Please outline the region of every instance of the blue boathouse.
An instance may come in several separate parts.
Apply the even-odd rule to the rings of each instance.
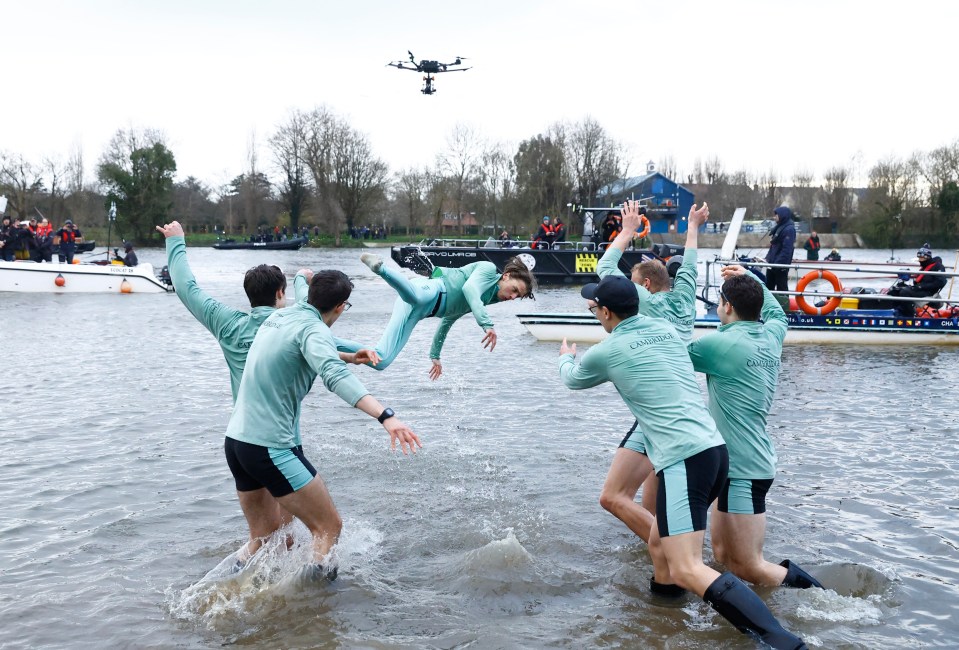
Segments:
[[[646,175],[631,177],[617,181],[600,189],[593,204],[596,208],[588,208],[595,213],[602,212],[602,206],[612,207],[619,206],[625,200],[640,200],[646,208],[652,233],[682,233],[687,231],[686,219],[694,200],[693,192],[656,171],[654,163],[649,161]],[[605,215],[601,214],[593,221],[599,225]]]

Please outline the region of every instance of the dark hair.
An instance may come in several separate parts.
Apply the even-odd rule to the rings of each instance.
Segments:
[[[725,299],[733,308],[740,319],[750,321],[759,321],[764,299],[764,295],[761,284],[753,278],[742,275],[729,277],[723,284],[721,290]]]
[[[286,278],[280,269],[274,265],[261,264],[248,270],[245,275],[243,286],[252,307],[266,306],[271,307],[275,306],[277,291],[286,290],[287,282]]]
[[[649,279],[653,293],[670,290],[671,284],[668,271],[663,263],[655,259],[651,259],[636,264],[632,267],[631,272],[638,273],[641,279]]]
[[[324,314],[349,299],[354,285],[345,274],[338,270],[323,270],[314,274],[309,286],[308,303]]]
[[[535,278],[527,265],[518,257],[514,256],[507,261],[503,271],[502,275],[508,275],[512,278],[522,281],[527,287],[527,294],[521,297],[526,298],[535,299],[533,293],[536,286]]]

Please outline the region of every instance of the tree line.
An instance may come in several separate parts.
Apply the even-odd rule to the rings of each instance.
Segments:
[[[245,236],[278,225],[317,228],[339,245],[344,235],[367,224],[415,237],[470,233],[495,236],[504,228],[521,240],[532,232],[543,215],[564,217],[573,237],[581,227],[577,207],[592,207],[603,187],[647,172],[632,166],[633,154],[590,116],[576,122],[558,122],[518,144],[492,141],[471,125],[454,126],[432,164],[394,169],[378,157],[368,137],[326,105],[308,110],[292,110],[266,139],[267,161],[259,160],[260,145],[251,137],[243,172],[221,187],[212,187],[192,175],[176,182],[177,163],[160,130],[120,129],[106,146],[89,181],[79,147],[66,156],[31,160],[13,152],[0,152],[0,193],[8,198],[7,214],[22,220],[41,213],[57,223],[69,218],[89,226],[106,225],[107,206],[116,202],[118,231],[126,238],[145,245],[156,239],[153,225],[177,219],[190,231]],[[959,139],[951,144],[904,158],[891,156],[870,167],[862,184],[854,162],[826,169],[819,176],[811,170],[797,170],[789,177],[770,171],[727,170],[718,156],[695,160],[689,169],[680,169],[670,155],[661,159],[656,170],[694,192],[696,202],[708,201],[713,215],[731,215],[735,207],[747,207],[751,218],[764,218],[784,202],[815,229],[860,233],[870,246],[899,247],[929,240],[939,246],[959,243]]]

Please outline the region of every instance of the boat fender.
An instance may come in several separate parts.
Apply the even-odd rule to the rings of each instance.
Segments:
[[[59,272],[55,279],[55,285],[59,287],[64,287],[66,283],[65,279]]]
[[[842,293],[842,286],[837,276],[832,272],[825,270],[817,270],[808,273],[800,279],[796,287],[796,291],[800,294],[796,298],[796,302],[799,308],[805,313],[811,315],[823,315],[828,314],[835,310],[841,303],[841,298],[837,296],[830,297],[826,304],[821,307],[810,305],[802,293],[811,282],[818,279],[823,279],[830,282],[835,293]]]
[[[127,279],[123,279],[120,286],[120,293],[132,293],[133,289],[131,283]]]

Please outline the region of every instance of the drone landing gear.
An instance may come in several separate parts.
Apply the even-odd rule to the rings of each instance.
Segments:
[[[423,77],[424,81],[424,86],[421,91],[423,94],[430,95],[435,93],[435,89],[432,84],[433,84],[433,76],[428,75]]]

